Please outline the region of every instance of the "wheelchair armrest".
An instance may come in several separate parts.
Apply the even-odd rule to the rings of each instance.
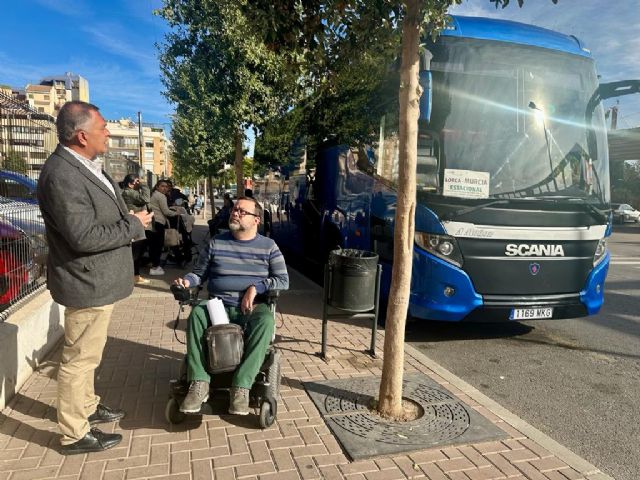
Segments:
[[[280,295],[280,290],[275,289],[273,290],[269,290],[269,291],[265,293],[266,297],[267,304],[275,304],[277,301]]]

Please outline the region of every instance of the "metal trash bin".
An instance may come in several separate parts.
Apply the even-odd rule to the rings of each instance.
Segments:
[[[328,303],[332,307],[351,312],[365,312],[376,308],[376,275],[378,260],[378,256],[375,252],[353,249],[339,249],[330,252],[328,263],[331,269],[331,277]]]

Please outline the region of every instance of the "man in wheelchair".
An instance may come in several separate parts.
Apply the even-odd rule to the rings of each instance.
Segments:
[[[278,247],[272,239],[260,235],[257,231],[262,212],[261,206],[252,198],[240,197],[231,211],[228,231],[213,237],[199,259],[192,272],[173,282],[187,288],[199,286],[206,281],[210,298],[217,297],[223,301],[230,322],[240,325],[245,329],[244,337],[245,341],[242,361],[234,373],[231,388],[229,414],[245,415],[249,413],[249,391],[259,371],[274,333],[275,320],[267,304],[257,302],[256,297],[271,290],[287,290],[289,281],[285,260]],[[208,400],[211,377],[206,370],[206,348],[203,335],[210,324],[205,302],[193,308],[188,320],[187,333],[187,373],[190,383],[189,390],[180,407],[182,413],[195,413],[200,412],[201,404]]]

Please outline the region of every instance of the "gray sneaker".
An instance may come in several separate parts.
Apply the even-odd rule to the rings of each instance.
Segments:
[[[206,402],[209,397],[209,382],[198,380],[190,382],[189,390],[180,407],[180,411],[183,413],[197,413],[200,411],[202,403]]]
[[[232,387],[230,391],[230,400],[229,413],[236,415],[247,415],[249,412],[249,389],[244,388],[240,387]]]

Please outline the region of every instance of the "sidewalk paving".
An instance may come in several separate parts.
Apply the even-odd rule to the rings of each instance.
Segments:
[[[101,429],[121,433],[124,441],[113,449],[93,454],[66,457],[57,453],[59,435],[55,421],[56,374],[59,349],[31,377],[0,415],[0,479],[132,479],[136,478],[277,480],[312,479],[388,480],[410,478],[465,480],[514,479],[549,480],[601,480],[611,478],[512,414],[411,347],[406,348],[405,372],[423,372],[452,394],[505,431],[509,437],[504,440],[453,446],[350,462],[301,384],[305,381],[380,375],[382,362],[363,353],[369,346],[370,329],[367,321],[330,321],[328,358],[326,362],[314,355],[320,349],[322,302],[322,289],[291,269],[291,290],[282,295],[277,316],[277,346],[282,354],[282,384],[277,423],[265,430],[258,429],[256,416],[196,416],[182,424],[169,426],[163,417],[171,379],[177,378],[185,347],[176,338],[171,327],[179,308],[166,287],[179,271],[168,269],[165,277],[153,278],[152,284],[136,288],[131,297],[118,303],[113,313],[107,346],[96,380],[96,388],[106,404],[127,409],[127,417],[117,424],[103,424]],[[176,335],[184,340],[185,311]],[[377,342],[380,357],[385,333],[379,330]]]

